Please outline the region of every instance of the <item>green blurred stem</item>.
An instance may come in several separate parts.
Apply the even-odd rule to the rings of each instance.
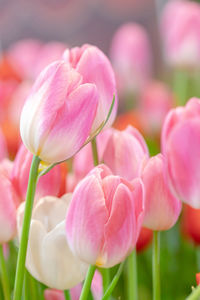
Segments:
[[[156,231],[154,231],[153,236],[153,247],[152,268],[153,286],[153,300],[160,300],[160,232]]]
[[[3,251],[3,247],[4,246],[0,245],[0,264],[1,278],[3,290],[4,298],[4,300],[8,300],[12,299],[10,297],[10,292],[8,276],[6,266],[6,264]]]
[[[103,281],[103,289],[104,293],[105,293],[109,286],[110,282],[110,270],[106,268],[101,268],[100,270],[102,275]]]
[[[192,293],[185,299],[187,300],[199,300],[200,298],[200,285],[198,285],[197,288],[193,289]]]
[[[20,243],[19,248],[17,263],[16,275],[15,279],[14,294],[13,300],[20,300],[22,299],[23,279],[24,281],[25,265],[26,256],[30,226],[32,211],[36,187],[38,174],[38,170],[40,161],[39,157],[35,156],[33,156],[33,158],[29,175],[28,188],[27,187],[26,201],[24,215],[22,230]]]
[[[187,72],[183,70],[176,70],[174,71],[173,84],[173,90],[177,98],[178,102],[177,104],[182,106],[186,104],[187,99],[189,84],[189,77]]]
[[[86,279],[85,279],[81,294],[79,300],[86,300],[88,299],[88,295],[90,290],[92,281],[95,271],[96,267],[92,265],[90,265],[90,266],[87,273]]]
[[[125,262],[121,263],[118,269],[118,270],[109,286],[106,291],[103,297],[102,296],[102,300],[108,300],[118,281],[122,272],[124,264],[124,263]]]
[[[65,300],[71,300],[70,291],[69,290],[65,290],[64,292]]]
[[[91,142],[92,148],[93,160],[94,166],[96,166],[100,163],[99,162],[97,147],[96,138],[93,138]]]
[[[127,268],[128,274],[127,287],[128,291],[127,289],[128,300],[136,300],[138,299],[138,295],[137,278],[137,257],[136,248],[129,256],[127,260]]]

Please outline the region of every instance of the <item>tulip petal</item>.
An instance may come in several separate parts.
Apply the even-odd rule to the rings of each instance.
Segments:
[[[115,102],[113,110],[106,126],[109,127],[113,122],[116,115],[117,107],[117,99],[116,86],[114,74],[110,63],[106,56],[97,48],[93,46],[90,46],[86,48],[77,64],[76,69],[83,77],[84,82],[94,83],[96,86],[99,93],[100,98],[99,99],[99,103],[97,113],[92,129],[93,133],[101,125],[102,121],[102,115],[104,120],[105,120],[108,114],[114,95],[115,95]]]
[[[105,205],[104,195],[99,182],[94,175],[90,175],[79,183],[74,192],[72,198],[70,206],[68,211],[66,223],[67,236],[69,244],[73,252],[81,259],[86,262],[95,264],[100,248],[101,248],[104,231],[104,225],[107,220],[108,216]]]

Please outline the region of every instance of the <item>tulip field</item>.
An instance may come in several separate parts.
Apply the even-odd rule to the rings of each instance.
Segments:
[[[186,0],[165,1],[158,17],[157,28],[161,52],[162,67],[156,67],[156,55],[152,46],[153,42],[146,27],[135,21],[123,22],[115,31],[110,39],[108,52],[88,41],[74,46],[65,41],[52,40],[47,42],[34,38],[19,39],[2,48],[0,59],[0,300],[185,300],[200,300],[200,2]]]

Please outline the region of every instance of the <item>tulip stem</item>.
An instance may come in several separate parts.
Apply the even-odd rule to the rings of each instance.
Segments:
[[[69,290],[65,290],[64,292],[65,300],[71,300],[70,291]]]
[[[79,300],[84,300],[88,299],[88,296],[90,289],[92,281],[95,271],[96,267],[92,265],[90,265],[90,266],[87,273],[86,279],[85,279],[81,294]]]
[[[93,160],[94,166],[97,166],[99,164],[98,151],[97,149],[96,138],[93,138],[91,142],[92,148]]]
[[[127,282],[128,288],[128,300],[137,300],[138,298],[137,278],[137,257],[136,248],[129,256],[127,260],[128,266],[128,278]]]
[[[153,236],[153,247],[152,268],[153,286],[153,300],[160,300],[160,232],[156,231],[154,231]]]
[[[173,89],[178,101],[177,105],[185,105],[187,99],[188,87],[188,83],[189,77],[188,79],[188,74],[186,71],[180,70],[175,70],[174,76]]]
[[[1,278],[3,290],[4,296],[4,300],[10,300],[10,292],[8,276],[6,266],[6,264],[3,251],[3,247],[4,246],[0,245],[0,264]]]
[[[102,300],[108,300],[118,281],[122,272],[124,264],[124,262],[122,262],[119,267],[116,274],[115,275],[112,281],[106,291],[102,298]]]
[[[192,293],[185,299],[187,300],[198,300],[200,296],[200,285],[197,286],[197,287],[193,289]]]
[[[103,283],[103,289],[104,293],[106,292],[109,286],[110,282],[110,270],[106,268],[101,268],[100,270],[102,275]]]
[[[40,161],[39,157],[35,156],[34,155],[32,162],[30,171],[29,176],[28,186],[27,190],[25,207],[23,223],[20,243],[19,248],[17,263],[16,275],[15,279],[14,294],[13,300],[21,300],[22,298],[22,292],[24,277],[26,256],[28,241],[29,232],[31,219],[33,205],[35,192],[36,188],[38,173],[38,169]]]

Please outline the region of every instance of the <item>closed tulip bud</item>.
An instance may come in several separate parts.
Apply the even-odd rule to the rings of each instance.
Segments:
[[[121,94],[128,94],[137,92],[141,90],[149,79],[151,72],[152,59],[151,54],[151,49],[149,40],[146,32],[144,28],[138,24],[134,23],[128,23],[123,25],[118,29],[113,38],[111,46],[111,60],[115,69],[118,87]]]
[[[165,175],[164,158],[160,153],[148,160],[142,171],[141,177],[145,188],[145,211],[143,225],[148,228],[156,231],[167,230],[171,228],[174,225],[178,218],[181,210],[181,203],[171,192],[165,179]]]
[[[65,227],[65,218],[71,197],[71,194],[65,194],[62,198],[58,198],[49,196],[40,199],[34,207],[31,223],[26,262],[26,266],[31,275],[44,284],[51,288],[63,290],[72,288],[82,281],[86,276],[88,265],[82,262],[76,257],[72,253],[68,245],[68,242],[66,238]],[[18,210],[18,235],[21,236],[22,223],[24,211],[24,203],[22,203]]]
[[[167,61],[171,66],[180,67],[199,67],[200,53],[200,5],[192,1],[169,1],[164,9],[163,14],[161,20],[161,31],[163,39],[164,44],[165,56]]]
[[[51,64],[41,72],[33,87],[29,96],[26,101],[21,114],[20,129],[22,139],[26,147],[35,155],[39,156],[41,160],[48,164],[59,162],[67,159],[74,155],[83,145],[90,134],[96,114],[99,96],[95,84],[89,83],[85,83],[84,77],[75,70],[69,67],[69,64],[63,61],[58,61]]]
[[[141,95],[140,104],[139,110],[142,117],[144,130],[147,135],[160,135],[160,131],[164,120],[168,112],[173,106],[174,99],[172,93],[168,87],[164,83],[156,81],[153,81],[146,86]]]
[[[148,229],[149,228],[142,227],[142,229],[141,229],[139,237],[137,241],[136,248],[137,252],[141,252],[145,250],[151,243],[152,242],[153,234],[152,230]]]
[[[105,120],[108,114],[113,100],[113,96],[115,96],[115,101],[113,109],[109,119],[106,125],[107,128],[112,124],[115,118],[117,111],[117,105],[118,101],[117,99],[116,84],[114,72],[110,63],[108,59],[102,51],[96,47],[91,45],[84,45],[80,48],[76,47],[71,49],[72,50],[67,49],[64,54],[64,60],[81,75],[83,79],[83,83],[90,83],[95,85],[98,91],[98,106],[96,115],[92,127],[92,131],[95,132],[102,124]]]
[[[196,273],[196,279],[197,285],[200,285],[200,273]]]
[[[165,120],[162,132],[162,150],[166,158],[167,177],[170,183],[170,186],[175,194],[184,202],[195,208],[200,208],[200,191],[199,187],[200,169],[200,100],[196,98],[192,98],[186,105],[185,107],[179,107],[170,111]]]
[[[10,167],[8,163],[7,165],[7,162],[2,161],[0,165],[0,245],[9,241],[15,236],[16,232],[16,204],[18,201],[17,196],[15,192],[9,179]]]
[[[19,197],[20,202],[25,201],[26,194],[28,183],[30,169],[33,155],[25,148],[23,144],[22,144],[15,158],[11,175],[11,181]],[[37,188],[35,196],[35,201],[47,195],[58,196],[62,184],[61,177],[61,165],[57,165],[51,170],[46,174],[39,179]]]
[[[144,139],[138,130],[132,126],[128,126],[125,130],[121,131],[114,129],[109,129],[110,133],[102,158],[106,165],[112,170],[113,174],[119,175],[128,180],[132,180],[138,177],[143,163],[149,156],[148,149]]]
[[[200,209],[195,209],[188,205],[184,205],[183,214],[182,213],[181,224],[181,228],[184,235],[187,238],[191,241],[196,245],[200,245]]]
[[[141,228],[143,217],[143,198],[144,196],[143,185],[140,179],[135,179],[132,184],[118,176],[114,176],[108,167],[104,165],[99,165],[90,172],[77,186],[73,194],[71,203],[68,212],[66,222],[66,231],[69,244],[74,254],[82,260],[90,264],[99,266],[105,268],[111,267],[123,261],[128,254],[132,251],[135,246]]]
[[[110,168],[114,175],[118,175],[128,180],[131,180],[139,176],[141,167],[145,159],[149,157],[148,149],[144,139],[137,129],[129,125],[125,130],[121,131],[117,130],[113,128],[108,129],[98,135],[97,140],[97,145],[99,157],[99,161],[104,161],[106,165]],[[68,188],[72,191],[78,182],[93,168],[93,164],[92,153],[91,145],[86,145],[80,152],[76,154],[73,160],[73,174],[68,175],[67,182]]]

